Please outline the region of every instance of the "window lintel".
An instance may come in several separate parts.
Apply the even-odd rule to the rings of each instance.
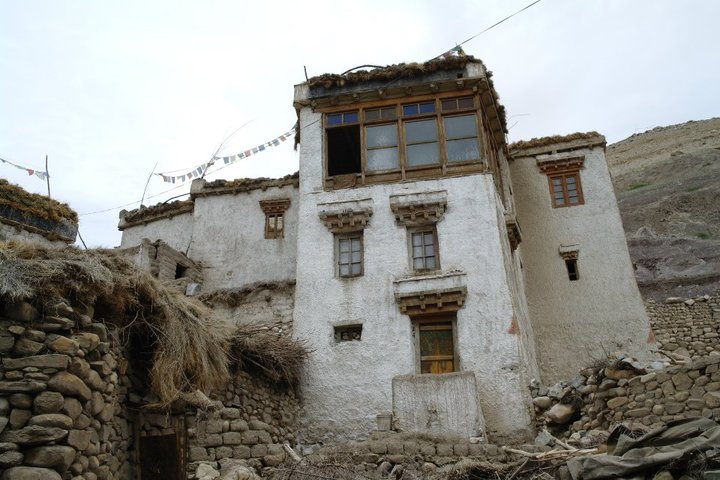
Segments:
[[[541,172],[550,175],[556,173],[572,171],[576,171],[582,168],[585,160],[585,156],[579,156],[576,155],[569,157],[543,159],[537,158],[537,164]]]
[[[464,304],[467,293],[467,289],[464,287],[456,288],[418,292],[405,294],[400,294],[396,293],[396,301],[402,313],[412,317],[426,315],[457,312]]]
[[[369,223],[372,212],[372,208],[365,208],[361,209],[348,209],[340,211],[323,211],[318,215],[330,232],[335,233],[347,233],[360,231],[365,229]]]
[[[559,249],[559,253],[561,257],[565,260],[577,260],[579,256],[579,244],[573,244],[571,245],[560,245]]]
[[[517,221],[514,215],[505,214],[505,220],[507,233],[512,252],[517,249],[522,240],[521,230]]]
[[[285,212],[290,206],[290,198],[284,198],[280,199],[260,200],[259,203],[261,208],[265,214],[281,214]]]

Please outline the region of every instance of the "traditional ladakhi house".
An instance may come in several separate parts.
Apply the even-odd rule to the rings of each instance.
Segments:
[[[530,379],[554,382],[617,349],[636,356],[645,356],[650,326],[635,282],[605,158],[605,137],[596,133],[543,138],[507,145],[505,113],[484,63],[467,55],[418,64],[391,66],[370,71],[316,77],[296,86],[294,104],[298,114],[299,174],[278,179],[194,180],[189,201],[121,213],[122,247],[150,248],[149,264],[161,257],[158,244],[184,253],[156,272],[169,278],[184,276],[186,257],[202,268],[193,274],[204,292],[257,293],[224,309],[240,321],[263,321],[306,342],[313,351],[300,384],[301,412],[298,421],[303,445],[361,438],[380,427],[409,431],[491,437],[495,441],[528,436],[532,425]]]

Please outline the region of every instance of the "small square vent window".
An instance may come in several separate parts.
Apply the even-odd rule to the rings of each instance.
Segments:
[[[350,325],[338,326],[334,328],[334,334],[335,342],[340,343],[338,342],[360,341],[362,334],[362,327],[361,323],[356,325]]]

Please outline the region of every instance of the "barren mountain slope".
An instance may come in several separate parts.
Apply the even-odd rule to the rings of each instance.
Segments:
[[[607,156],[632,258],[637,268],[637,277],[641,290],[646,297],[661,299],[667,296],[691,296],[720,290],[720,118],[713,119],[657,128],[628,138],[608,147]]]

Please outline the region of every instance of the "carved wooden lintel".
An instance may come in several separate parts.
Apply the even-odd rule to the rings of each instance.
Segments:
[[[559,253],[564,260],[577,260],[579,256],[579,249],[576,245],[572,247],[560,247]]]
[[[409,227],[418,226],[438,223],[443,218],[447,205],[446,200],[439,200],[428,203],[408,203],[404,204],[400,203],[395,204],[391,203],[391,208],[396,218],[397,223]]]
[[[289,208],[290,204],[290,198],[285,198],[283,199],[262,200],[259,202],[261,208],[265,214],[282,214]]]
[[[352,209],[335,212],[320,212],[320,218],[328,229],[333,233],[345,233],[362,230],[367,227],[372,214],[372,210],[368,208],[366,209]]]
[[[450,313],[458,311],[464,304],[467,293],[466,287],[461,287],[445,290],[438,290],[406,294],[396,294],[396,300],[402,313],[411,316],[415,316],[435,314]]]
[[[521,242],[522,238],[520,229],[516,219],[514,216],[506,215],[505,218],[506,228],[509,241],[512,251],[516,250]]]
[[[578,156],[576,157],[564,158],[553,160],[538,160],[538,167],[542,173],[549,174],[566,171],[579,170],[583,165],[585,160],[585,156]]]

